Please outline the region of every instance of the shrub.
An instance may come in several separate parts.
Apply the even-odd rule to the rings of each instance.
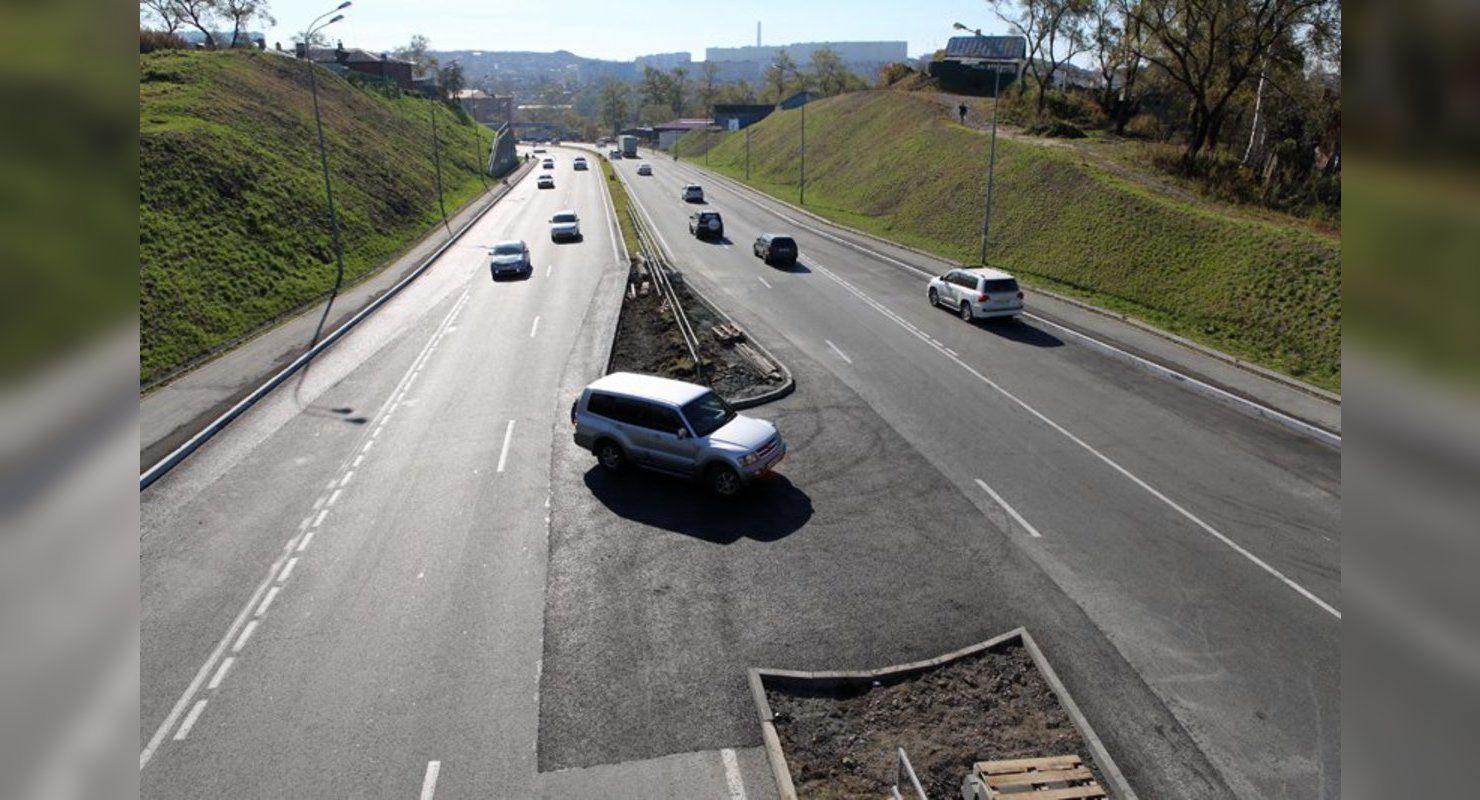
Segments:
[[[1155,115],[1148,113],[1140,113],[1131,118],[1125,126],[1124,133],[1130,137],[1149,140],[1164,141],[1166,137],[1166,131],[1160,119]]]
[[[1081,128],[1067,122],[1053,120],[1032,125],[1026,129],[1027,134],[1055,138],[1085,138],[1086,134]]]
[[[183,38],[175,34],[162,31],[146,30],[139,30],[139,53],[148,53],[168,49],[186,49],[188,45]]]
[[[905,64],[896,62],[887,64],[880,68],[878,75],[878,87],[883,88],[888,88],[900,81],[914,75],[917,71]]]

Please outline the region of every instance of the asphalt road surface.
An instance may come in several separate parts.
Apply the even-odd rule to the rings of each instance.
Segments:
[[[1132,686],[1103,679],[1120,673],[1056,608],[1076,605],[1210,759],[1230,789],[1241,797],[1339,797],[1340,453],[1334,448],[1226,407],[1029,321],[967,324],[925,302],[925,279],[897,261],[937,274],[948,266],[822,225],[667,158],[651,158],[654,176],[636,176],[637,160],[616,164],[689,281],[727,308],[797,372],[799,392],[770,411],[798,443],[785,471],[792,491],[810,495],[810,518],[746,571],[723,557],[695,577],[688,559],[639,558],[634,562],[671,581],[697,584],[678,606],[709,646],[670,648],[675,658],[708,659],[721,652],[772,666],[862,668],[906,660],[968,643],[1015,620],[1051,639],[1047,649],[1100,728],[1132,779],[1151,796],[1190,796],[1193,785],[1151,757],[1131,755],[1163,727]],[[681,186],[697,181],[726,220],[724,241],[701,241],[689,235]],[[761,231],[795,234],[803,256],[795,268],[768,267],[752,256],[750,244]],[[1032,591],[1018,596],[992,580],[994,566],[1034,563],[1069,600],[1023,576]],[[839,541],[799,555],[781,552],[828,524],[839,510]],[[557,547],[552,564],[552,619],[559,605],[565,566]],[[598,623],[650,629],[665,613]],[[757,617],[776,627],[710,634]],[[634,515],[643,523],[687,529],[693,525]],[[563,673],[547,653],[547,684]],[[780,593],[757,612],[763,586]],[[546,646],[571,632],[551,625]],[[602,499],[600,476],[591,476],[592,491]]]
[[[858,669],[923,658],[1023,625],[1032,631],[1142,797],[1339,797],[1338,453],[1027,324],[969,326],[924,304],[923,281],[889,262],[801,230],[802,266],[776,270],[750,257],[749,239],[785,225],[764,208],[701,178],[726,220],[731,247],[688,238],[679,187],[698,173],[657,159],[653,178],[636,178],[634,161],[616,162],[687,276],[785,361],[799,380],[793,396],[750,412],[777,421],[792,448],[778,478],[731,505],[718,505],[688,483],[642,474],[606,476],[570,440],[567,410],[578,389],[602,371],[626,273],[598,170],[572,172],[570,149],[558,149],[555,190],[524,181],[418,281],[320,358],[302,381],[281,388],[141,496],[141,787],[144,797],[768,797],[771,789],[742,672],[746,666]],[[490,281],[486,247],[502,238],[526,238],[536,261],[529,280]],[[545,221],[562,207],[582,214],[584,242],[553,245]]]

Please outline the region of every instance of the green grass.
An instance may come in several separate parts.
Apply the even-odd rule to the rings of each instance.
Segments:
[[[1339,390],[1341,330],[1340,241],[1296,220],[1260,219],[1174,198],[1086,163],[1073,150],[999,139],[992,224],[992,265],[1019,274],[1028,284],[1063,291],[1321,386]],[[987,150],[987,135],[957,124],[933,101],[903,92],[871,91],[830,98],[807,106],[806,208],[838,222],[963,263],[978,262]],[[786,201],[798,202],[800,110],[777,112],[751,129],[751,186]],[[745,133],[731,133],[717,138],[707,157],[710,168],[742,181],[745,169]],[[680,140],[680,152],[696,163],[704,163],[702,133]]]
[[[267,53],[165,51],[139,57],[139,252],[140,378],[146,384],[248,335],[326,294],[334,282],[335,266],[305,63]],[[411,96],[389,98],[319,70],[318,90],[348,282],[373,274],[413,240],[441,221],[432,155],[431,114],[437,114],[445,200],[449,213],[484,190],[478,172],[491,137],[463,120],[442,104]]]
[[[599,160],[618,220],[624,243],[629,254],[639,253],[639,244],[634,223],[631,217],[631,202],[624,185],[616,176],[612,165],[606,155],[599,155]]]

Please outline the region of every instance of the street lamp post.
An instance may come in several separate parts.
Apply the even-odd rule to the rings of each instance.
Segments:
[[[805,205],[805,183],[806,179],[805,164],[806,149],[805,132],[805,111],[806,103],[804,98],[801,108],[801,122],[800,126],[801,132],[800,174],[799,197],[799,205]]]
[[[750,139],[751,133],[749,125],[745,129],[745,177],[748,182],[750,179]]]
[[[995,171],[995,147],[997,136],[998,97],[1000,90],[1000,70],[995,64],[993,68],[994,76],[993,110],[989,154],[988,182],[984,206],[984,216],[981,249],[981,262],[983,266],[987,266],[987,261],[991,212]]]
[[[440,166],[440,148],[436,117],[437,105],[439,101],[435,100],[430,107],[433,138],[434,164],[439,205],[446,232],[451,236],[450,227],[445,207],[443,192],[442,172]],[[449,67],[458,61],[454,60],[448,63]],[[440,95],[441,87],[438,82],[438,92]]]
[[[312,44],[314,36],[318,31],[343,19],[343,14],[337,14],[326,22],[318,24],[324,17],[346,8],[353,4],[346,0],[334,9],[315,18],[304,32],[304,53],[310,80],[310,85],[322,171],[330,220],[331,238],[336,260],[336,276],[335,283],[316,330],[310,348],[317,344],[344,277],[344,266],[340,233],[334,201],[321,116],[316,87],[316,69],[312,54]]]

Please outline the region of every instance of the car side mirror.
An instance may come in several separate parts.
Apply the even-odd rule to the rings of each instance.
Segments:
[[[681,440],[689,438],[689,431],[685,428],[681,427],[675,431],[677,438]]]

